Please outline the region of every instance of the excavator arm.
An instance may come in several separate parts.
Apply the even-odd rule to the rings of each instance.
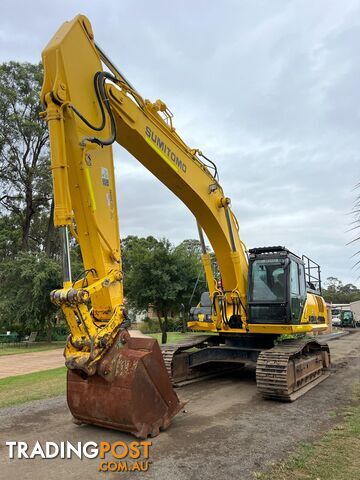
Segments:
[[[66,354],[68,364],[92,374],[97,362],[113,342],[124,320],[123,291],[120,246],[112,145],[116,141],[134,156],[181,200],[191,211],[197,220],[203,251],[202,257],[209,289],[214,305],[212,322],[207,329],[227,330],[227,319],[235,310],[242,319],[244,332],[246,320],[247,259],[239,234],[239,226],[230,207],[230,199],[226,197],[214,171],[201,160],[201,152],[189,148],[175,131],[171,113],[162,101],[151,102],[143,99],[95,43],[90,23],[86,17],[79,15],[73,21],[64,23],[42,53],[45,73],[41,98],[46,107],[46,117],[50,130],[51,158],[55,203],[55,225],[62,230],[65,262],[63,288],[52,293],[52,300],[63,308],[72,334]],[[83,278],[73,283],[68,260],[68,230],[79,243],[85,269]],[[205,247],[204,230],[214,250],[221,274],[223,288],[218,288],[212,272],[210,256]]]

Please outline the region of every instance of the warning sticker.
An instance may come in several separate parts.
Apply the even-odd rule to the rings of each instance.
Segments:
[[[105,186],[109,186],[109,172],[107,168],[102,167],[101,170],[102,184]]]
[[[113,207],[113,203],[112,192],[113,191],[109,190],[106,195],[106,198],[108,207],[112,209]]]

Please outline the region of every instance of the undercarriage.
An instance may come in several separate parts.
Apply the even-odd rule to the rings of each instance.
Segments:
[[[256,366],[256,381],[259,392],[264,398],[283,401],[294,401],[329,376],[330,358],[329,347],[318,342],[311,337],[281,341],[277,335],[255,335],[249,334],[240,336],[228,335],[194,335],[182,343],[165,345],[161,347],[165,365],[174,386],[180,386],[206,378],[224,373],[250,364]]]

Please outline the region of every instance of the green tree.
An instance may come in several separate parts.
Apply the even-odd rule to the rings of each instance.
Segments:
[[[43,222],[33,222],[45,213],[47,220],[51,198],[51,175],[49,169],[48,131],[45,122],[38,117],[41,110],[39,98],[43,75],[42,64],[10,62],[0,64],[0,204],[21,228],[20,248],[25,251],[44,249],[46,242],[46,236],[49,232],[49,227]]]
[[[185,334],[187,326],[188,315],[191,307],[196,305],[198,302],[202,293],[208,288],[206,284],[205,277],[201,260],[201,246],[199,240],[184,240],[173,251],[179,274],[183,281],[183,290],[178,293],[181,301],[182,325],[182,330]]]
[[[1,261],[7,258],[14,257],[18,251],[21,240],[21,227],[17,224],[16,219],[11,215],[0,216],[0,269],[1,267]]]
[[[181,305],[188,302],[201,266],[197,255],[182,246],[174,248],[167,239],[157,240],[152,237],[145,238],[129,237],[122,242],[124,262],[124,276],[125,294],[130,306],[139,311],[147,310],[150,304],[156,312],[162,334],[162,344],[167,342],[168,319],[171,313],[179,312]]]
[[[3,329],[14,329],[15,325],[23,333],[35,329],[47,332],[47,340],[51,342],[51,335],[57,309],[51,302],[49,294],[51,290],[58,288],[61,284],[61,268],[59,262],[48,257],[43,253],[20,252],[16,257],[2,261],[0,276],[0,323]]]
[[[49,295],[51,290],[61,286],[58,238],[54,233],[53,222],[51,216],[51,191],[52,187],[49,158],[48,133],[46,123],[40,119],[39,113],[42,109],[39,98],[43,75],[42,64],[8,62],[0,65],[0,328],[16,326],[21,333],[30,329],[46,330],[50,334],[56,308],[50,303]]]
[[[201,247],[200,241],[196,239],[187,239],[185,240],[184,240],[179,244],[177,248],[183,249],[187,251],[188,253],[193,254],[200,258],[202,252]]]
[[[151,250],[155,248],[158,244],[158,240],[151,236],[145,237],[139,237],[130,235],[121,240],[122,267],[125,278],[132,268],[136,264],[141,260],[142,255]]]
[[[336,277],[328,277],[325,283],[323,291],[323,295],[326,301],[330,303],[349,303],[355,301],[360,300],[360,291],[357,286],[350,283],[344,285],[341,280]]]

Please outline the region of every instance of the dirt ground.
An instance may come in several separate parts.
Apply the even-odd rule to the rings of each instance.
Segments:
[[[134,440],[130,436],[91,426],[74,426],[64,398],[33,402],[23,406],[0,410],[0,478],[43,479],[91,479],[102,478],[115,479],[141,478],[151,480],[234,479],[245,480],[254,478],[254,472],[263,471],[273,462],[282,459],[302,441],[312,441],[334,424],[334,412],[350,403],[352,386],[360,380],[360,331],[330,342],[334,365],[332,375],[317,387],[292,404],[284,404],[263,400],[256,391],[254,371],[250,368],[222,378],[208,380],[179,389],[178,393],[181,398],[189,400],[185,411],[177,416],[168,430],[152,440],[151,455],[152,463],[148,472],[114,473],[98,473],[99,460],[80,459],[64,460],[57,459],[49,460],[9,460],[5,442],[11,440],[27,441],[31,446],[36,441],[96,441]]]

